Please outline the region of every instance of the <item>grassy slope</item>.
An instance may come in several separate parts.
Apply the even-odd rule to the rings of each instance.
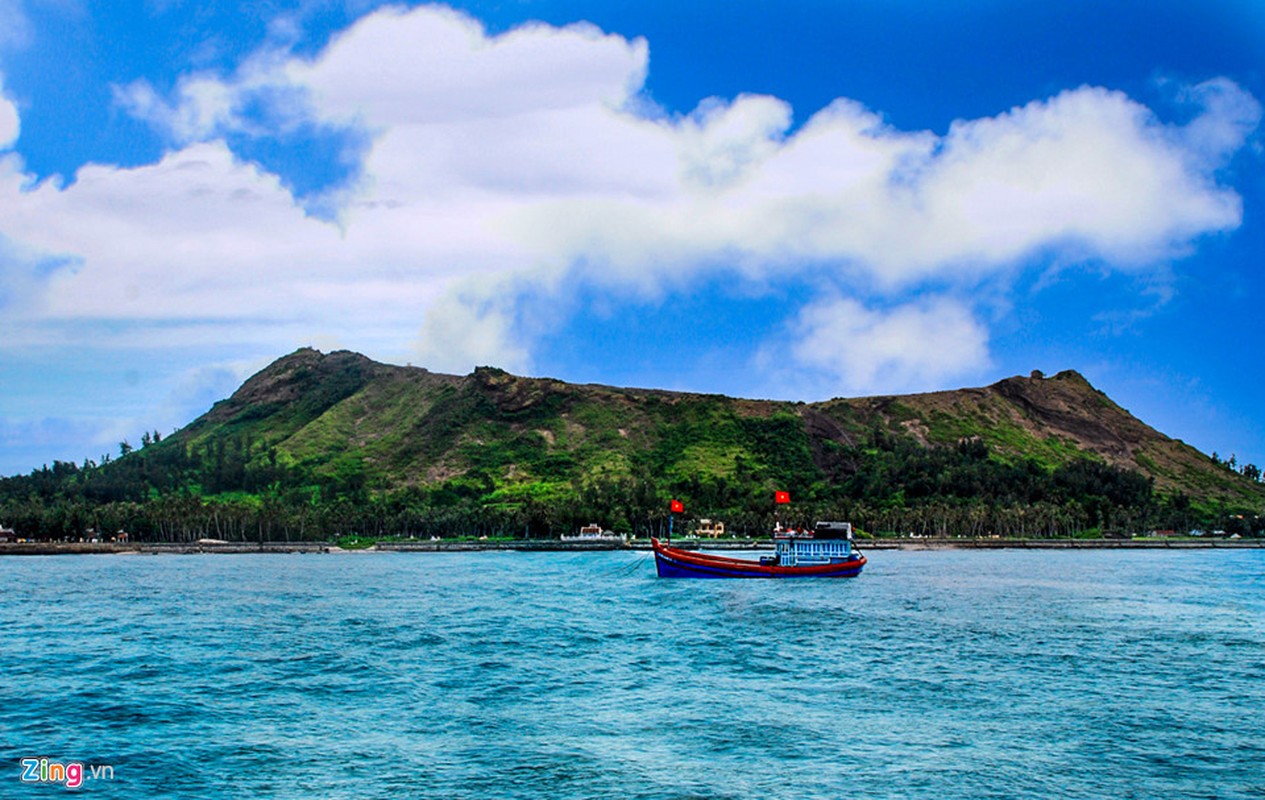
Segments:
[[[836,454],[861,445],[875,428],[935,447],[978,436],[999,459],[1033,459],[1050,469],[1075,458],[1090,458],[1137,470],[1154,478],[1161,492],[1184,492],[1199,501],[1258,506],[1265,502],[1265,488],[1217,466],[1193,448],[1154,432],[1071,371],[1049,378],[1010,378],[988,387],[908,396],[833,400],[813,405],[563,383],[554,380],[519,378],[489,367],[462,378],[379,364],[354,354],[301,350],[274,363],[173,439],[187,446],[204,446],[216,437],[233,436],[271,444],[284,462],[302,465],[325,477],[361,473],[374,489],[466,481],[494,491],[494,500],[544,499],[571,486],[641,474],[682,481],[759,479],[783,487],[801,487],[824,479],[840,466]]]
[[[1076,458],[1090,458],[1137,471],[1152,478],[1161,493],[1181,492],[1204,501],[1254,505],[1265,502],[1265,488],[1211,462],[1208,457],[1183,442],[1164,436],[1128,413],[1076,373],[1068,371],[1052,377],[1008,378],[989,387],[895,397],[882,397],[835,401],[833,405],[846,404],[858,418],[907,434],[930,446],[951,445],[964,438],[979,437],[999,459],[1030,458],[1050,469]]]

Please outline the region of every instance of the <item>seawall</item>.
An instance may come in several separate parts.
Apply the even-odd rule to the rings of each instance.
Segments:
[[[342,550],[334,542],[130,543],[72,543],[56,542],[0,543],[0,556],[116,554],[148,555],[273,553],[278,554],[391,552],[468,552],[491,551],[548,552],[584,552],[628,549],[649,551],[651,547],[649,539],[588,541],[562,541],[553,539],[490,541],[451,539],[385,542],[360,550]],[[1212,549],[1265,549],[1265,539],[1178,538],[1130,539],[1049,539],[891,538],[857,540],[856,545],[860,550],[1038,549],[1049,550],[1110,549],[1123,550]],[[712,540],[674,539],[671,544],[682,549],[719,551],[734,550],[773,550],[772,540]]]

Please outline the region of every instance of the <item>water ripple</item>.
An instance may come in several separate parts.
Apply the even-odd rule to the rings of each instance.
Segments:
[[[1257,552],[884,553],[855,581],[659,581],[644,554],[361,554],[312,558],[260,555],[148,558],[0,559],[0,675],[0,745],[12,774],[0,780],[0,797],[47,796],[19,781],[18,758],[39,756],[114,767],[115,779],[88,786],[98,797],[359,798],[364,797],[685,800],[689,798],[1015,798],[1080,797],[1249,798],[1265,794],[1265,554]]]

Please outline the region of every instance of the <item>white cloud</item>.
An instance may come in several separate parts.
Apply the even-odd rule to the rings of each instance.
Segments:
[[[229,342],[275,324],[277,352],[290,348],[295,330],[307,330],[381,357],[396,356],[422,330],[420,352],[431,365],[457,370],[479,363],[529,365],[537,319],[523,315],[519,299],[569,282],[612,292],[663,293],[720,270],[759,282],[786,273],[829,270],[831,281],[898,307],[880,314],[835,298],[807,305],[800,320],[797,358],[859,385],[877,385],[884,374],[909,383],[958,373],[986,360],[987,336],[965,306],[948,300],[898,305],[921,285],[956,287],[1012,271],[1037,252],[1064,251],[1135,270],[1180,251],[1202,234],[1235,228],[1241,219],[1240,199],[1214,173],[1259,122],[1259,103],[1222,78],[1190,90],[1204,111],[1185,126],[1169,126],[1123,94],[1085,86],[986,119],[958,121],[946,136],[896,130],[858,102],[840,99],[793,132],[787,103],[761,95],[709,101],[684,118],[643,113],[649,46],[586,26],[527,26],[493,38],[471,19],[447,8],[388,9],[364,17],[313,58],[297,58],[275,48],[257,53],[233,76],[191,75],[166,99],[142,82],[118,90],[119,103],[170,134],[175,150],[155,164],[132,168],[85,166],[70,186],[37,185],[12,164],[0,170],[0,233],[36,251],[74,256],[80,267],[56,272],[24,313],[27,323],[117,320],[216,325]],[[355,185],[342,187],[337,225],[309,217],[278,177],[235,158],[221,137],[235,130],[266,137],[302,124],[363,130],[371,138]],[[960,342],[959,356],[900,357],[894,348],[928,332]],[[845,349],[827,359],[823,343],[841,331],[849,336]],[[838,332],[830,311],[849,311],[850,327]]]
[[[520,374],[530,370],[532,362],[528,349],[516,330],[510,297],[500,301],[480,296],[456,295],[428,309],[416,353],[419,362],[436,371],[464,373],[476,365],[497,366]]]
[[[837,394],[864,394],[930,390],[981,371],[989,365],[988,333],[963,303],[943,298],[880,310],[868,309],[854,299],[827,296],[804,307],[790,329],[790,341],[764,350],[760,357],[766,368],[816,390],[824,388]]]
[[[0,0],[0,47],[21,47],[28,43],[30,36],[30,22],[25,12],[23,0]]]
[[[763,96],[744,96],[732,104],[725,104],[713,98],[706,101],[688,118],[680,123],[678,130],[680,159],[683,183],[687,186],[695,185],[702,189],[727,188],[775,155],[792,120],[792,110],[788,104],[775,98]]]
[[[469,122],[477,119],[502,118],[587,106],[619,106],[640,89],[646,73],[647,49],[645,42],[602,33],[592,25],[578,24],[559,29],[543,25],[528,25],[496,37],[488,37],[478,22],[457,12],[437,7],[410,12],[402,9],[385,9],[364,18],[335,40],[315,61],[294,60],[284,67],[288,83],[308,88],[317,111],[324,118],[363,122],[372,128]]]
[[[1240,149],[1262,120],[1262,108],[1261,103],[1229,79],[1223,77],[1209,80],[1184,90],[1180,98],[1205,111],[1180,130],[1179,146],[1183,147],[1192,157],[1202,159],[1198,164],[1205,169],[1214,169],[1221,166]]]
[[[3,93],[3,80],[0,80],[0,151],[10,149],[18,138],[20,131],[20,119],[16,105]]]
[[[731,178],[731,188],[699,196],[681,188],[656,198],[572,197],[527,207],[523,225],[544,238],[541,248],[614,265],[617,275],[665,269],[676,273],[680,263],[727,251],[766,270],[791,260],[830,261],[881,286],[897,287],[928,278],[971,277],[1010,269],[1019,261],[1050,248],[1066,248],[1122,266],[1151,263],[1181,249],[1198,234],[1235,228],[1242,217],[1238,195],[1216,184],[1199,154],[1208,147],[1224,152],[1255,120],[1216,103],[1186,128],[1167,129],[1145,108],[1118,93],[1084,87],[990,118],[956,123],[945,138],[892,130],[855,103],[839,102],[814,117],[802,130],[771,147],[769,127],[749,129],[746,146],[761,148],[761,156],[737,167],[724,149],[708,161]],[[693,145],[694,126],[689,124],[662,132],[677,145]]]
[[[1171,129],[1158,123],[1150,111],[1117,92],[1085,87],[990,118],[955,124],[942,143],[942,152],[926,164],[922,187],[927,207],[928,235],[917,240],[906,258],[926,269],[943,262],[973,260],[999,266],[1044,248],[1070,245],[1117,265],[1146,264],[1161,259],[1202,233],[1237,228],[1241,218],[1240,198],[1231,190],[1216,186],[1198,153],[1207,147],[1225,151],[1226,106],[1210,103],[1203,114],[1185,128]],[[1213,133],[1222,140],[1210,143],[1207,133]],[[1234,148],[1243,143],[1243,129]]]
[[[115,102],[129,113],[163,131],[176,142],[182,144],[202,141],[235,129],[240,111],[241,86],[231,86],[213,77],[200,76],[181,80],[176,91],[176,102],[168,102],[162,98],[148,81],[141,79],[125,86],[114,86]]]

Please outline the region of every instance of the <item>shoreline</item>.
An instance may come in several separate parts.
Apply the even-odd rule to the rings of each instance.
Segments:
[[[385,542],[363,549],[342,549],[333,542],[148,543],[74,543],[62,542],[0,543],[0,556],[95,555],[174,555],[263,553],[278,554],[345,554],[393,552],[433,553],[438,552],[587,552],[619,550],[650,551],[650,540],[563,541],[556,539],[503,541],[452,540]],[[1095,539],[892,538],[856,541],[858,550],[904,550],[917,551],[1018,549],[1077,550],[1265,549],[1265,539]],[[715,540],[675,539],[673,545],[689,550],[773,550],[772,540]]]

